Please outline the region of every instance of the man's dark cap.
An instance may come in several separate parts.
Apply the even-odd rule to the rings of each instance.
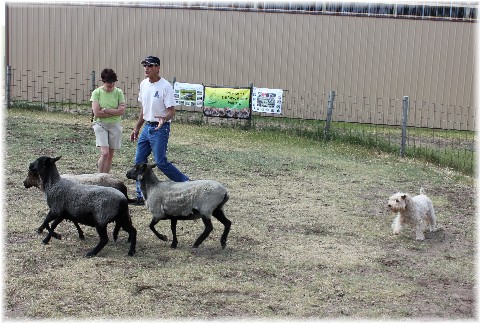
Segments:
[[[160,59],[157,57],[152,56],[148,56],[143,60],[141,62],[142,65],[153,65],[160,66]]]

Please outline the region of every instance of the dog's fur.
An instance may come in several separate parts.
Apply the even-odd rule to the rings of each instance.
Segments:
[[[430,232],[436,231],[436,220],[434,208],[431,200],[424,194],[424,190],[420,188],[420,195],[412,197],[405,193],[397,193],[391,196],[388,201],[388,207],[393,213],[397,213],[397,216],[392,224],[393,234],[399,234],[404,224],[408,224],[415,227],[416,235],[416,240],[425,240],[424,232],[426,228],[426,224],[428,223]]]

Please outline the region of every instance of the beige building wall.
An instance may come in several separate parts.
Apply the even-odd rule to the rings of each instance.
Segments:
[[[445,117],[419,116],[434,105],[436,115],[459,115],[450,127],[474,130],[474,47],[476,23],[404,19],[277,13],[128,7],[7,4],[7,64],[11,66],[17,76],[23,73],[22,87],[15,87],[28,97],[32,79],[46,98],[61,96],[62,90],[75,89],[75,96],[88,101],[90,94],[90,73],[95,70],[98,78],[101,70],[106,67],[114,68],[121,80],[117,85],[125,91],[130,106],[136,106],[137,87],[144,74],[140,62],[147,55],[160,56],[162,76],[171,81],[175,75],[177,81],[210,85],[247,86],[252,81],[256,87],[280,88],[285,90],[283,116],[319,119],[324,119],[329,90],[337,92],[334,120],[398,124],[402,97],[409,96],[414,111],[410,114],[409,125],[444,127]],[[69,92],[63,96],[73,97]]]

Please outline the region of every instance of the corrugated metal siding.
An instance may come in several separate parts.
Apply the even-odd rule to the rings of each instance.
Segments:
[[[125,91],[130,106],[137,106],[136,97],[138,85],[143,76],[143,70],[139,63],[146,55],[158,55],[162,62],[161,73],[166,79],[211,85],[246,86],[251,82],[260,87],[281,88],[285,90],[283,116],[323,119],[329,90],[335,90],[340,100],[335,107],[335,120],[395,124],[401,110],[402,96],[408,95],[411,101],[426,102],[414,105],[419,110],[424,106],[446,107],[456,115],[473,117],[474,113],[462,110],[474,109],[474,41],[475,23],[416,20],[252,12],[126,7],[70,6],[8,4],[8,63],[18,73],[26,74],[29,80],[22,83],[22,92],[27,93],[33,77],[38,82],[45,79],[50,82],[42,85],[47,97],[54,93],[57,100],[81,96],[88,101],[91,88],[89,81],[91,71],[96,71],[98,81],[100,72],[105,67],[113,68],[119,76],[118,86]],[[421,111],[413,110],[411,125],[422,125],[435,116],[420,118]],[[456,128],[473,127],[474,121],[459,119],[454,122]],[[74,89],[75,94],[63,94],[62,89]]]

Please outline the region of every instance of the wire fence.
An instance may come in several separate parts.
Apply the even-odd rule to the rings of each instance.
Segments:
[[[282,115],[259,113],[254,113],[252,120],[245,120],[205,117],[201,108],[178,106],[176,120],[178,122],[248,128],[254,130],[281,132],[321,140],[336,140],[398,155],[424,160],[444,167],[448,167],[472,176],[475,170],[475,130],[475,108],[446,104],[409,100],[408,109],[404,111],[404,98],[373,98],[353,96],[340,93],[331,96],[333,91],[322,93],[301,92],[284,90]],[[8,106],[40,106],[49,111],[65,111],[90,115],[90,97],[92,90],[100,85],[93,71],[89,73],[72,73],[68,75],[63,72],[55,73],[53,78],[45,71],[18,70],[7,67],[6,92]],[[136,118],[139,105],[137,101],[139,79],[124,78],[116,84],[124,91],[127,103],[127,118]]]

